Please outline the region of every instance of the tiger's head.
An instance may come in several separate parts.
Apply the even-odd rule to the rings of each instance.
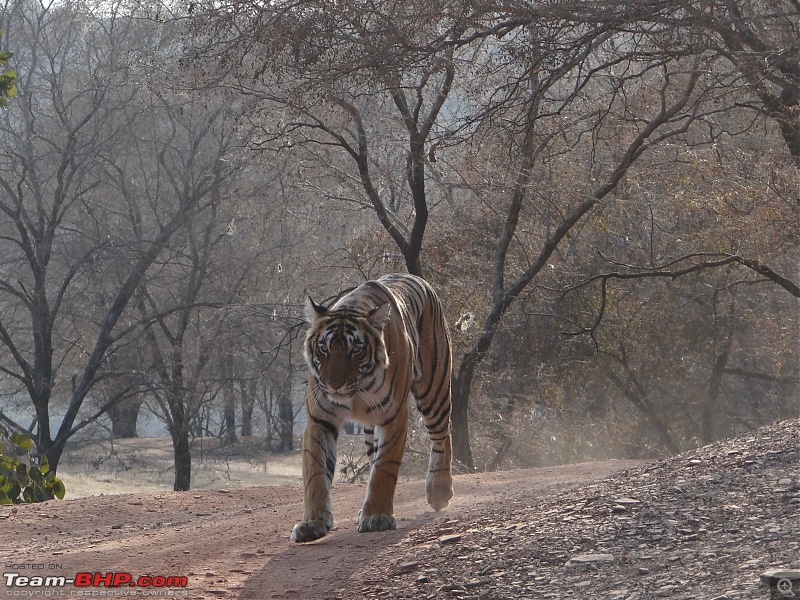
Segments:
[[[388,357],[382,333],[391,313],[391,307],[388,302],[364,312],[347,308],[329,309],[317,304],[309,296],[306,303],[306,316],[310,326],[305,339],[304,354],[310,369],[322,390],[330,394],[349,395],[366,385],[388,366]]]

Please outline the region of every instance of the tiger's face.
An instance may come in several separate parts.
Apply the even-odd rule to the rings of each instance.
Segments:
[[[328,394],[346,396],[367,388],[372,380],[389,365],[383,337],[383,330],[391,311],[388,303],[364,312],[350,309],[328,309],[316,304],[308,297],[306,308],[307,317],[311,326],[305,338],[305,357],[311,371],[322,390]]]

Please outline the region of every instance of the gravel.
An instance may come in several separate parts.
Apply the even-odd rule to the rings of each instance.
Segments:
[[[391,550],[392,560],[371,565],[369,581],[354,582],[340,597],[429,599],[584,598],[631,600],[655,598],[727,600],[780,597],[775,578],[761,576],[773,569],[792,577],[793,593],[800,595],[800,418],[780,422],[745,434],[645,466],[624,471],[609,479],[543,497],[521,491],[502,505],[487,504],[453,518],[442,518],[411,532]]]

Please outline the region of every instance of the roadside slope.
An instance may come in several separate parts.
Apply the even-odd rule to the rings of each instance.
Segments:
[[[658,598],[736,600],[770,598],[770,590],[759,577],[769,569],[789,570],[798,578],[784,598],[800,596],[800,418],[773,424],[684,454],[616,474],[605,481],[588,481],[563,492],[545,496],[518,489],[502,503],[464,511],[457,521],[446,526],[431,522],[416,529],[391,550],[391,560],[376,561],[368,576],[375,584],[354,578],[342,598],[466,598],[509,599],[528,598],[630,600]]]

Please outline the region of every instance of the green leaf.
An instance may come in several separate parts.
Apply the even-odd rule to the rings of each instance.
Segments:
[[[17,483],[13,482],[6,491],[7,496],[13,501],[17,500],[21,492],[21,488]]]
[[[28,469],[26,465],[20,462],[15,469],[18,482],[22,485],[27,485],[29,478],[28,473]]]
[[[32,440],[29,435],[18,433],[13,433],[11,441],[20,449],[25,450],[29,452],[32,448]]]
[[[28,475],[30,479],[37,487],[41,487],[41,485],[44,481],[44,477],[40,470],[36,466],[31,466],[28,470]]]
[[[56,478],[53,483],[51,489],[54,496],[62,501],[65,496],[66,491],[65,487],[63,483],[60,479]]]

